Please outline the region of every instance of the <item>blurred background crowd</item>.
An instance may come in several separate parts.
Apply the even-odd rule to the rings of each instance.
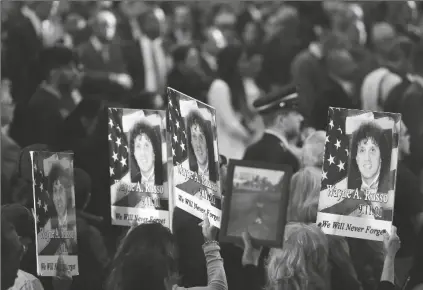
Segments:
[[[413,1],[234,1],[223,3],[200,1],[1,1],[1,133],[2,145],[1,196],[3,205],[20,217],[33,207],[31,166],[28,152],[32,150],[71,151],[75,152],[75,186],[78,214],[78,238],[80,275],[72,283],[72,289],[103,289],[105,278],[131,251],[143,251],[128,246],[117,252],[123,229],[110,226],[109,179],[107,121],[103,108],[112,106],[163,110],[166,106],[166,87],[171,87],[216,108],[220,154],[233,159],[241,159],[247,147],[261,138],[267,124],[253,106],[255,100],[265,95],[276,95],[292,84],[297,88],[302,126],[313,129],[307,143],[297,138],[293,147],[302,164],[291,186],[293,200],[291,221],[304,224],[287,231],[294,241],[289,250],[270,253],[272,264],[262,272],[254,274],[264,281],[274,279],[269,289],[377,289],[382,276],[385,252],[379,252],[352,239],[325,239],[314,226],[304,225],[315,222],[321,173],[311,168],[321,166],[325,137],[328,106],[402,113],[403,124],[396,196],[394,219],[402,244],[395,261],[395,288],[422,289],[423,159],[423,2]],[[181,277],[179,284],[187,287],[207,285],[208,266],[199,244],[200,259],[191,259],[191,249],[181,251],[178,266]],[[242,277],[246,277],[237,247],[221,246],[229,289],[249,289]],[[20,268],[36,276],[33,227],[24,222],[17,223],[15,217],[10,219],[21,237],[27,237]],[[127,269],[128,277],[142,284],[137,289],[161,289],[146,285],[164,274],[151,269],[142,274],[134,270]],[[52,288],[51,280],[40,278],[45,290]],[[136,289],[126,286],[110,283],[109,289]],[[148,258],[164,264],[161,252]],[[153,230],[149,234],[165,235],[161,239],[174,243],[167,235]],[[17,259],[13,247],[8,249],[11,261]],[[181,229],[179,236],[189,236],[191,229]],[[145,237],[140,234],[132,237],[137,244]],[[3,230],[2,225],[2,281],[3,273]],[[274,288],[280,281],[286,287]],[[331,279],[320,273],[331,272]]]

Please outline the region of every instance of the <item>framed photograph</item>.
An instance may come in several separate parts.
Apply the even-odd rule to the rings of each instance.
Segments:
[[[317,218],[317,222],[326,234],[335,235],[379,241],[383,241],[383,231],[390,232],[393,216],[398,155],[398,143],[401,124],[401,115],[387,112],[374,112],[330,107],[329,112],[321,186]]]
[[[283,242],[284,229],[286,222],[286,217],[289,200],[289,187],[290,181],[293,171],[291,167],[287,165],[280,165],[238,160],[231,160],[228,167],[227,184],[227,190],[224,201],[223,208],[222,224],[219,239],[223,242],[242,242],[242,232],[247,231],[251,236],[255,244],[264,246],[280,248]]]

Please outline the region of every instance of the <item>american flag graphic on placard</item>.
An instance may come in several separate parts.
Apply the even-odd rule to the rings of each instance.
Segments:
[[[393,216],[394,197],[398,156],[398,147],[401,118],[400,114],[380,112],[373,112],[329,107],[326,137],[325,150],[322,170],[321,191],[318,209],[317,222],[327,225],[322,229],[327,233],[369,239],[381,240],[380,236],[374,236],[367,232],[353,233],[345,229],[346,224],[363,225],[371,224],[380,229],[385,229],[391,224]],[[365,144],[370,141],[369,145],[362,145],[376,147],[365,152],[379,152],[379,155],[372,153],[362,153],[366,161],[359,161],[374,169],[374,174],[367,178],[365,170],[359,166],[358,151],[367,149],[358,149],[358,143]],[[329,221],[332,222],[328,230]]]
[[[75,203],[73,176],[73,153],[61,153],[49,152],[31,151],[31,156],[33,179],[34,213],[36,231],[37,237],[36,241],[37,257],[37,271],[40,276],[52,276],[56,275],[57,262],[61,254],[65,263],[68,267],[72,275],[78,275],[77,237],[76,226]]]
[[[108,108],[108,125],[109,131],[108,135],[109,149],[109,156],[110,185],[114,184],[115,182],[120,180],[125,175],[129,172],[128,158],[129,156],[129,149],[126,135],[123,131],[122,124],[122,116],[123,114],[121,109],[113,108]]]
[[[172,89],[168,88],[168,99],[167,122],[168,130],[169,134],[169,138],[171,142],[171,146],[174,166],[176,166],[182,163],[187,160],[188,156],[186,145],[187,139],[185,125],[184,121],[181,115],[180,104],[178,97],[178,93]]]
[[[49,213],[49,209],[51,209],[50,198],[49,194],[47,190],[47,179],[44,173],[44,170],[41,157],[39,158],[41,152],[33,152],[33,183],[34,197],[36,217],[37,235],[43,229],[46,223],[50,217]]]

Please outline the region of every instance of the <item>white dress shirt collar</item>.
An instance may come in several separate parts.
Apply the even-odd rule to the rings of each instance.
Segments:
[[[141,181],[142,184],[149,184],[154,183],[155,174],[154,176],[154,169],[150,174],[149,176],[140,175],[142,176]]]
[[[376,189],[377,191],[379,183],[379,179],[380,173],[377,174],[377,175],[370,184],[367,184],[362,178],[362,184],[361,188],[366,190],[371,189]]]
[[[60,228],[65,227],[67,227],[67,212],[64,213],[66,214],[62,217],[60,218],[58,215],[58,223]]]

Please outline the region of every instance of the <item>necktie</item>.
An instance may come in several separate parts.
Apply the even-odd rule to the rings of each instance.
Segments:
[[[108,45],[104,45],[102,49],[102,55],[104,62],[108,62],[110,59],[109,47]]]
[[[164,91],[164,83],[163,76],[162,76],[159,64],[158,57],[157,49],[156,48],[153,41],[151,42],[152,60],[153,60],[154,76],[156,81],[157,87],[157,93],[162,94]]]

